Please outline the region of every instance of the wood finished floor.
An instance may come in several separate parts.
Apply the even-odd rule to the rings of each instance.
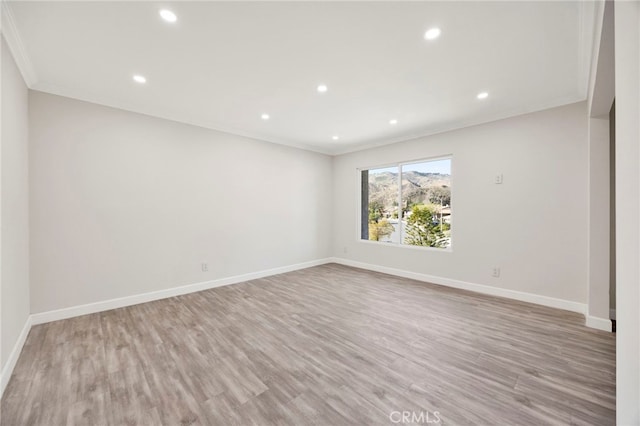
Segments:
[[[514,301],[485,296],[338,265],[330,264],[226,287],[33,327],[3,398],[1,409],[1,425],[235,425],[309,425],[384,425],[400,418],[391,412],[412,411],[436,421],[435,411],[443,424],[522,425],[557,424],[615,425],[615,335],[586,328],[581,315]],[[415,417],[415,424],[426,424],[426,418]]]

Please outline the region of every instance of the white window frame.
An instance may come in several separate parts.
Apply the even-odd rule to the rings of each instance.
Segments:
[[[380,247],[391,247],[409,249],[413,250],[434,251],[440,253],[450,253],[453,251],[454,233],[454,226],[451,227],[450,236],[451,240],[449,246],[445,248],[441,248],[403,244],[401,236],[399,243],[365,240],[361,238],[362,222],[362,172],[375,169],[394,167],[398,167],[399,172],[398,187],[399,233],[402,237],[402,221],[400,213],[402,204],[402,166],[442,160],[451,160],[451,198],[453,201],[454,195],[454,163],[452,154],[447,154],[438,156],[406,161],[356,168],[357,194],[357,203],[356,238],[359,243],[374,245]],[[453,208],[450,206],[452,213],[453,217]]]

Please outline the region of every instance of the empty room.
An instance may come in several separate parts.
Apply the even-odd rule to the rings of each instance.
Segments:
[[[640,1],[7,1],[1,0],[0,281],[0,426],[43,425],[640,425]]]

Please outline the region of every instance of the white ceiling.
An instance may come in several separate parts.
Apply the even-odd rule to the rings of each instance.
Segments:
[[[7,2],[3,30],[30,88],[183,122],[332,154],[341,153],[488,121],[586,99],[593,30],[594,3],[581,1],[437,2],[61,2]],[[163,21],[158,12],[163,8],[173,9],[179,20],[172,25]],[[424,40],[424,32],[431,27],[440,27],[443,35],[435,41]],[[135,73],[145,75],[148,84],[140,85],[131,79]],[[481,101],[475,98],[480,91],[489,91],[489,97]],[[315,90],[320,82],[329,87],[323,95]],[[269,113],[270,120],[262,121],[261,113]],[[398,125],[389,125],[390,119],[398,119]]]

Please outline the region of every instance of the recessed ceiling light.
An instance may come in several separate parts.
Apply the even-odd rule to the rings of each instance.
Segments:
[[[332,137],[332,138],[334,141],[339,140],[339,136],[335,135],[333,136]]]
[[[327,92],[328,88],[326,85],[322,84],[317,86],[317,91],[321,93]]]
[[[398,121],[397,119],[393,119],[389,121],[389,124],[394,125],[395,125],[399,122]]]
[[[441,31],[439,28],[435,27],[436,28],[432,28],[425,32],[424,37],[424,38],[428,40],[432,40],[436,39],[441,35]]]
[[[133,78],[134,81],[138,83],[142,84],[146,83],[146,79],[144,76],[140,75],[134,75]]]
[[[262,120],[269,120],[270,117],[269,114],[264,113],[264,114],[261,115]]]
[[[477,95],[477,99],[485,99],[489,96],[488,92],[482,92]]]
[[[175,13],[171,11],[166,9],[163,9],[159,11],[160,16],[166,21],[172,23],[177,21],[177,17]]]

